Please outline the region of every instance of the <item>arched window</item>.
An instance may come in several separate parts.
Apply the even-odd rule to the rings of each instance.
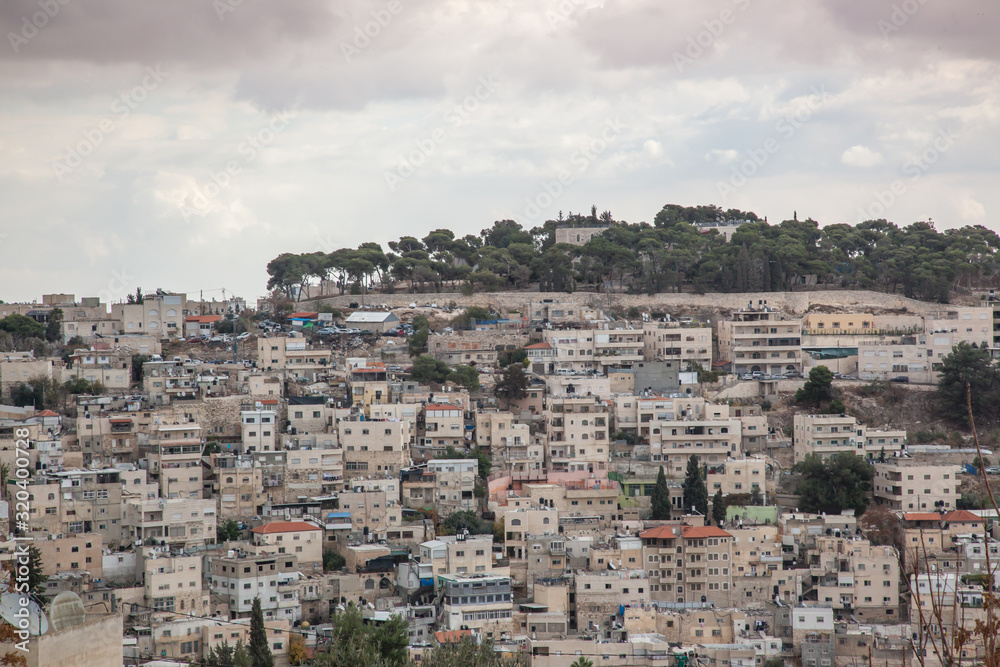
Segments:
[[[520,526],[521,524],[521,520],[519,519],[512,519],[511,524],[513,526]]]
[[[233,477],[227,477],[226,479],[226,483],[228,484],[232,484],[233,482]]]
[[[550,519],[548,517],[544,517],[543,520],[543,524],[547,525],[550,523]]]
[[[367,579],[365,583],[365,589],[370,590],[374,589],[375,585],[375,583],[373,579]]]

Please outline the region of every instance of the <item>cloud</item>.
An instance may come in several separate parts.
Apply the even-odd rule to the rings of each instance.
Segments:
[[[941,228],[991,220],[1000,206],[1000,153],[993,138],[1000,135],[1000,9],[980,0],[917,3],[918,11],[896,15],[897,0],[845,3],[833,0],[789,5],[775,0],[722,0],[666,6],[661,0],[393,0],[373,0],[276,3],[265,0],[58,2],[59,12],[36,21],[38,0],[0,2],[0,73],[5,87],[0,113],[0,193],[6,205],[0,247],[0,299],[31,299],[43,292],[100,293],[114,271],[127,270],[139,286],[182,290],[224,286],[252,299],[264,291],[266,262],[281,252],[312,252],[446,227],[465,235],[508,217],[532,224],[595,205],[631,222],[650,221],[663,204],[721,204],[717,183],[753,171],[727,204],[781,221],[795,211],[824,223],[851,220],[915,160],[923,160],[919,187],[909,186],[884,215],[902,225],[931,215]],[[240,149],[280,109],[298,113],[293,123],[246,161]],[[231,159],[241,162],[202,215],[182,217],[179,205],[225,172]],[[115,102],[141,84],[147,67],[159,66],[170,74],[121,118],[111,109]],[[533,223],[524,216],[526,205],[564,172],[572,178]],[[496,90],[459,118],[453,112],[476,91],[482,76],[500,81]],[[392,192],[384,175],[415,155],[421,164]],[[82,146],[88,153],[72,172],[58,179],[52,164]],[[938,159],[924,160],[940,131],[951,127],[958,138]],[[620,119],[623,128],[593,156],[587,152],[609,120]],[[818,88],[830,93],[806,118],[797,114]],[[96,141],[94,132],[110,114],[115,124]],[[825,26],[821,40],[804,26]]]
[[[841,162],[847,165],[861,167],[871,167],[884,163],[884,157],[879,153],[865,146],[859,145],[855,145],[843,152],[841,156]]]

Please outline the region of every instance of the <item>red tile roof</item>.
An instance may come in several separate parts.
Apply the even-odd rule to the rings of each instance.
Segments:
[[[544,343],[539,343],[530,345],[525,347],[524,350],[541,349],[552,349],[551,344],[542,342]]]
[[[42,417],[59,417],[58,413],[51,410],[46,409],[36,414],[35,416]]]
[[[200,323],[213,323],[221,321],[222,317],[218,315],[204,315],[202,316],[189,316],[185,318],[185,322]]]
[[[944,520],[951,522],[978,522],[982,521],[982,518],[967,510],[955,510],[944,515]]]
[[[683,528],[682,537],[686,539],[698,538],[721,537],[732,537],[732,535],[724,530],[714,526],[707,526],[701,527],[691,526],[687,526]]]
[[[459,411],[463,410],[462,406],[447,404],[428,404],[426,407],[427,412],[428,411],[460,410]]]
[[[645,539],[671,539],[677,537],[675,530],[675,526],[661,526],[649,529],[640,533],[639,537]]]
[[[295,532],[307,530],[315,530],[320,531],[322,529],[312,524],[302,521],[276,521],[252,529],[251,532],[259,534],[270,534],[290,532]]]
[[[926,512],[917,512],[913,513],[903,513],[903,519],[907,521],[938,521],[942,518],[939,514]]]
[[[296,312],[286,316],[290,319],[314,319],[318,316],[318,312]]]

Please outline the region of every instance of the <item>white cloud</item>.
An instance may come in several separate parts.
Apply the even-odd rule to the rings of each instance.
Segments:
[[[884,163],[884,157],[879,153],[865,146],[859,145],[855,145],[843,152],[841,156],[841,162],[850,166],[865,167],[871,167]]]
[[[892,13],[888,2],[844,3],[831,0],[787,6],[774,0],[667,5],[660,0],[567,0],[570,12],[552,28],[545,12],[560,4],[524,0],[410,0],[349,63],[340,47],[388,4],[383,0],[281,4],[243,0],[220,20],[211,4],[193,0],[155,3],[108,0],[100,13],[73,2],[17,52],[0,50],[4,103],[0,116],[0,185],[7,238],[0,245],[0,299],[32,299],[45,292],[97,293],[106,288],[112,270],[126,269],[143,288],[187,289],[223,285],[251,298],[264,292],[266,262],[282,252],[309,252],[449,227],[459,234],[475,232],[501,218],[523,219],[526,203],[565,170],[572,178],[539,219],[597,206],[631,222],[649,221],[663,204],[720,204],[717,183],[730,181],[735,169],[754,174],[731,197],[731,205],[780,221],[796,211],[825,223],[857,218],[855,209],[904,175],[907,162],[922,159],[919,188],[910,184],[885,215],[901,225],[931,216],[943,227],[984,219],[1000,206],[1000,156],[990,138],[1000,136],[1000,45],[997,13],[976,11],[974,0],[928,3],[887,38],[876,25]],[[140,83],[146,67],[160,63],[170,75],[108,133],[79,167],[59,182],[51,163],[101,123],[114,100]],[[183,220],[179,204],[236,158],[241,171],[213,198],[206,215]],[[249,161],[239,147],[260,130],[276,109],[298,109],[300,116]],[[446,132],[410,177],[390,193],[384,174],[440,128]],[[38,12],[37,0],[0,2],[0,34],[20,31],[23,17]],[[457,125],[444,114],[474,93],[484,75],[501,84]],[[609,119],[620,118],[623,127],[593,159],[580,159]],[[954,126],[958,139],[940,157],[930,153],[940,129]],[[735,17],[718,37],[702,35],[724,5]],[[672,54],[686,51],[691,39],[703,41],[702,53],[679,70]],[[829,98],[805,118],[802,113],[815,89],[828,90]],[[868,172],[843,168],[879,166],[894,173],[874,184]],[[824,39],[798,29],[802,25],[825,25]]]
[[[709,161],[716,162],[723,165],[729,164],[735,161],[739,156],[739,152],[734,149],[713,149],[704,155],[704,160]]]

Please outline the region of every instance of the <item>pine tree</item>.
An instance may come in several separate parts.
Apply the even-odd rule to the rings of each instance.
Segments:
[[[689,512],[693,509],[703,515],[708,516],[708,496],[706,484],[702,477],[699,462],[699,458],[695,455],[691,455],[688,460],[685,481],[683,487],[683,503],[685,512]]]
[[[713,497],[712,502],[712,518],[715,523],[720,526],[725,522],[727,508],[727,504],[720,488]]]
[[[657,520],[665,520],[670,518],[671,510],[667,482],[663,466],[661,465],[658,472],[657,479],[651,497],[652,519]]]
[[[253,667],[274,667],[274,659],[268,641],[264,624],[260,597],[255,597],[252,605],[251,618],[251,625],[249,641],[249,650]]]

